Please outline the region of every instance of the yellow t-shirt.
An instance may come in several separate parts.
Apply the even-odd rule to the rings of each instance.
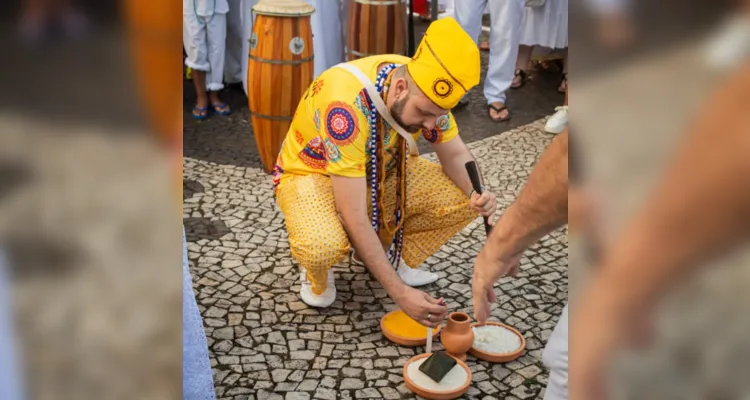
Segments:
[[[295,113],[275,166],[273,175],[274,185],[278,185],[292,175],[324,174],[351,177],[364,177],[370,158],[370,128],[369,124],[370,102],[361,82],[348,71],[334,67],[322,73],[310,86],[304,94]],[[433,143],[445,143],[458,136],[458,129],[451,113],[438,118],[436,128],[431,131],[422,130],[422,137]],[[378,72],[378,66],[385,63],[405,64],[410,58],[396,55],[381,55],[364,58],[350,62],[374,81]],[[397,153],[398,132],[388,127],[384,140],[384,156],[387,172],[396,164],[393,156]],[[416,133],[414,137],[416,141],[420,134]]]

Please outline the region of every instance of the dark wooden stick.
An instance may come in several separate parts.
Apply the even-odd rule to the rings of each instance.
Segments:
[[[481,195],[482,194],[482,190],[479,172],[476,164],[473,160],[464,164],[472,184],[472,186],[475,192]],[[490,234],[491,228],[488,217],[483,217],[486,233],[488,235]]]

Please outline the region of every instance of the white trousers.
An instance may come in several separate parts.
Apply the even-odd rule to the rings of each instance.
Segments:
[[[476,43],[481,32],[483,10],[489,5],[491,23],[490,40],[490,58],[487,75],[485,79],[484,95],[488,103],[499,102],[506,102],[506,92],[510,87],[514,74],[518,50],[525,4],[525,0],[462,0],[454,2],[456,20]]]
[[[206,90],[211,91],[218,91],[224,88],[223,82],[226,44],[226,14],[217,13],[210,17],[197,17],[193,12],[185,12],[183,16],[183,37],[184,47],[187,54],[185,64],[192,69],[206,72]]]
[[[342,0],[304,0],[317,10],[311,17],[311,25],[313,36],[314,58],[314,76],[316,77],[328,69],[344,61],[344,29],[345,15],[343,15],[342,4]]]
[[[568,305],[566,304],[563,310],[562,314],[549,339],[543,353],[543,363],[548,367],[550,371],[544,400],[568,400]]]
[[[243,58],[247,58],[247,54],[243,52],[243,37],[244,39],[242,20],[242,0],[228,0],[229,10],[227,17],[226,50],[224,76],[225,83],[235,83],[242,82],[242,64]]]

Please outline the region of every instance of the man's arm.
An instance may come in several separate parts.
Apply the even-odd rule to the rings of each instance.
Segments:
[[[482,323],[489,315],[491,302],[495,300],[493,288],[494,282],[508,273],[515,273],[519,260],[526,249],[546,234],[563,225],[567,220],[568,170],[568,133],[567,128],[562,134],[555,138],[542,155],[517,199],[506,211],[493,229],[489,238],[476,260],[472,284],[475,318]]]
[[[627,333],[627,328],[652,306],[667,289],[693,267],[740,241],[746,240],[750,223],[750,117],[746,109],[750,98],[750,65],[746,65],[743,70],[734,77],[708,102],[688,141],[671,164],[652,196],[623,232],[603,260],[603,264],[574,309],[571,339],[576,368],[571,369],[571,398],[590,399],[597,398],[598,376],[608,357]]]
[[[472,190],[472,185],[465,166],[469,162],[475,160],[468,148],[458,135],[456,137],[444,143],[436,143],[432,145],[435,150],[444,172],[458,188],[459,188],[468,196]],[[472,195],[471,204],[472,208],[483,216],[490,217],[495,213],[497,206],[495,195],[486,190],[481,196],[477,194]]]
[[[331,176],[336,206],[347,234],[358,255],[362,260],[370,272],[381,284],[389,295],[405,312],[422,325],[431,326],[442,322],[445,316],[445,308],[439,305],[437,300],[418,290],[412,288],[403,283],[388,259],[379,238],[375,232],[369,219],[366,204],[367,193],[369,193],[366,178],[354,178],[338,176]]]
[[[458,187],[468,196],[472,189],[472,185],[465,168],[466,162],[476,161],[459,135],[445,143],[434,143],[433,147],[445,173],[454,183]]]

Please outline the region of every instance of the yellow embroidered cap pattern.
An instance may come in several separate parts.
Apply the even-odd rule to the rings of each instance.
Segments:
[[[407,65],[411,76],[422,91],[438,106],[447,110],[454,108],[458,102],[470,89],[478,84],[480,79],[480,55],[477,45],[453,18],[446,17],[430,24],[413,58]]]

